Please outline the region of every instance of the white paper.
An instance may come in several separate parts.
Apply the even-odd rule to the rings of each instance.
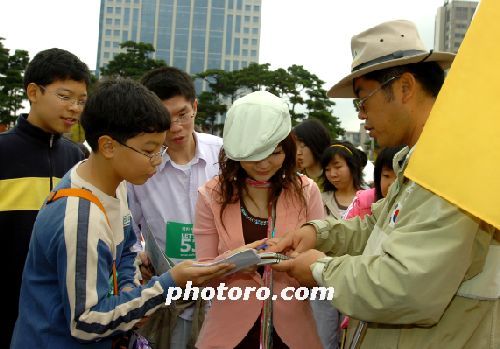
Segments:
[[[142,232],[145,242],[145,251],[149,258],[157,275],[160,275],[170,270],[174,265],[163,253],[154,236],[148,226],[142,228]]]

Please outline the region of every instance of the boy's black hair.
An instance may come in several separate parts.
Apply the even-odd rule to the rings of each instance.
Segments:
[[[156,95],[137,82],[129,79],[118,78],[101,81],[89,98],[81,116],[81,124],[85,132],[87,142],[94,152],[98,152],[98,138],[107,135],[119,142],[123,143],[141,133],[149,133],[164,132],[170,128],[170,117],[167,110]]]
[[[323,153],[325,149],[329,146],[331,142],[331,138],[329,133],[325,126],[317,119],[307,119],[299,124],[293,128],[292,133],[296,136],[297,140],[303,142],[311,151],[313,155],[315,161],[320,162]]]
[[[376,201],[377,201],[383,198],[381,188],[381,177],[382,169],[385,167],[393,170],[393,162],[394,156],[405,146],[399,146],[395,147],[388,147],[383,149],[379,152],[374,164],[374,185],[376,193]]]
[[[413,75],[415,78],[421,85],[424,91],[432,97],[436,98],[444,82],[445,74],[441,66],[436,62],[425,62],[423,63],[417,63],[393,67],[376,71],[370,72],[363,76],[364,79],[377,81],[381,84],[383,83],[392,77],[398,77],[407,72]],[[389,84],[383,87],[383,90],[390,100],[393,96],[391,86],[393,84]]]
[[[345,141],[342,142],[336,141],[324,151],[321,160],[322,169],[325,169],[334,158],[337,155],[345,160],[353,179],[354,188],[357,190],[361,189],[363,182],[363,169],[367,163],[367,155],[362,151],[356,148],[352,143]],[[324,190],[325,192],[337,190],[333,184],[329,182],[324,171],[323,170],[324,184]]]
[[[173,67],[165,66],[153,70],[145,74],[141,79],[141,83],[158,96],[162,101],[177,96],[181,96],[193,103],[196,97],[196,94],[193,80],[189,74],[177,68]]]
[[[25,71],[24,78],[24,88],[26,92],[29,83],[34,83],[38,85],[45,86],[59,80],[72,80],[85,83],[87,87],[90,85],[90,73],[88,67],[80,59],[70,52],[62,49],[54,48],[39,52],[29,63]]]

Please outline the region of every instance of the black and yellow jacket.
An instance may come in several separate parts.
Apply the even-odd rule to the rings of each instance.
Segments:
[[[4,242],[3,250],[7,255],[4,261],[4,269],[8,274],[2,279],[10,284],[6,288],[8,295],[6,299],[7,313],[5,317],[8,321],[7,331],[9,338],[17,316],[18,302],[22,273],[29,246],[32,228],[38,211],[47,195],[68,170],[72,168],[77,162],[83,159],[83,155],[77,145],[58,134],[50,134],[31,124],[27,120],[27,115],[22,115],[18,119],[15,127],[7,132],[0,134],[0,232]],[[4,346],[4,338],[0,338],[0,347],[8,347],[8,343]]]

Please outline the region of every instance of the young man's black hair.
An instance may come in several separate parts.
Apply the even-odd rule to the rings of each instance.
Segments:
[[[70,80],[86,82],[87,88],[90,84],[90,73],[86,64],[79,60],[75,55],[68,51],[56,48],[53,48],[39,52],[28,65],[24,75],[24,89],[27,90],[27,86],[31,83],[43,86],[48,85],[57,80]]]
[[[177,96],[182,96],[193,103],[196,98],[196,94],[193,80],[189,74],[175,67],[161,67],[146,73],[141,79],[141,83],[156,94],[162,101]]]

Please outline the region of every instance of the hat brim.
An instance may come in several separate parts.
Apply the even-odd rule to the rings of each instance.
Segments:
[[[231,154],[230,152],[226,151],[226,156],[230,159],[236,161],[254,161],[252,162],[260,161],[265,159],[272,154],[279,143],[278,143],[273,147],[271,147],[262,151],[252,154],[246,157],[237,157]]]
[[[366,74],[375,71],[398,66],[415,63],[432,62],[436,62],[444,69],[448,69],[451,65],[455,57],[455,54],[446,52],[432,52],[429,56],[429,51],[418,55],[410,56],[374,64],[353,72],[341,80],[328,91],[327,96],[331,98],[354,98],[358,97],[354,94],[353,87],[353,80]]]

